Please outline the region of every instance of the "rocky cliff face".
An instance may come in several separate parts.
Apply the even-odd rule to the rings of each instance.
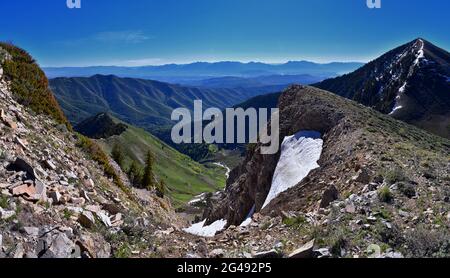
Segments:
[[[415,217],[416,227],[423,225],[434,231],[448,225],[449,193],[450,186],[449,167],[450,142],[446,140],[391,118],[354,102],[312,87],[294,86],[283,93],[279,101],[280,115],[280,139],[294,134],[301,130],[312,130],[320,132],[324,143],[322,155],[318,163],[321,167],[314,170],[296,186],[281,194],[261,211],[262,206],[270,189],[274,172],[280,155],[261,155],[259,151],[260,145],[253,146],[247,153],[245,161],[232,172],[224,197],[207,214],[209,224],[218,219],[226,219],[229,225],[235,226],[240,225],[255,204],[258,218],[262,215],[281,216],[289,222],[289,212],[295,212],[312,218],[325,214],[326,222],[314,222],[319,228],[335,230],[339,225],[329,226],[330,222],[340,221],[349,225],[358,222],[352,229],[363,232],[363,224],[368,221],[366,228],[370,230],[376,221],[387,222],[390,228],[394,222],[400,233],[412,232],[408,223]],[[419,217],[430,207],[434,207],[432,214],[423,219]],[[448,217],[443,223],[434,227],[433,220]],[[378,218],[380,211],[386,214],[384,220]],[[373,230],[369,237],[377,237],[377,231]],[[408,210],[408,218],[398,215],[406,215],[403,210]],[[314,224],[312,219],[304,223]]]
[[[260,146],[252,146],[248,152],[244,161],[240,166],[232,171],[227,188],[227,198],[211,211],[206,214],[211,218],[216,220],[223,216],[228,220],[228,224],[235,225],[240,225],[255,204],[256,211],[260,211],[264,203],[271,186],[273,176],[280,154],[272,155],[261,155],[260,150]],[[301,130],[313,130],[327,135],[334,128],[338,128],[337,126],[351,123],[344,121],[344,115],[337,110],[325,107],[311,96],[314,92],[313,88],[295,86],[286,91],[280,99],[280,139],[292,135]],[[296,94],[300,89],[301,93]],[[300,100],[304,97],[305,101]]]

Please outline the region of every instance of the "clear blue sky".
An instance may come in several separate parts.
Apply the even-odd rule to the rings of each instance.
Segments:
[[[0,40],[12,42],[28,50],[44,66],[127,65],[160,64],[175,62],[208,61],[226,60],[280,62],[305,59],[322,62],[333,61],[367,61],[394,47],[418,37],[423,37],[448,50],[450,46],[450,0],[382,0],[382,8],[375,10],[367,9],[366,0],[82,0],[82,8],[71,10],[66,7],[66,0],[1,0],[0,7]]]

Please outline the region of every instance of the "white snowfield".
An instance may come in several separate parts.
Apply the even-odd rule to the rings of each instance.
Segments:
[[[227,223],[227,221],[222,219],[223,220],[218,220],[210,225],[209,226],[205,226],[206,220],[203,221],[199,223],[194,224],[190,227],[182,230],[188,233],[204,237],[213,237],[217,234],[216,233],[222,230],[226,227]]]
[[[296,185],[300,182],[314,169],[320,167],[317,163],[322,153],[323,145],[323,141],[319,132],[315,131],[301,131],[296,134],[291,136],[285,137],[281,147],[281,156],[277,165],[274,175],[270,191],[263,207],[265,207],[281,193]]]

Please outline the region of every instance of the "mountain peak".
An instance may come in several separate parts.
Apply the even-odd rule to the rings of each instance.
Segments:
[[[450,128],[446,123],[450,122],[450,98],[448,93],[450,89],[449,77],[450,73],[450,55],[447,51],[436,46],[421,37],[417,39],[392,50],[354,72],[338,78],[326,80],[315,85],[320,88],[331,91],[340,95],[357,101],[367,106],[372,107],[379,111],[399,119],[426,129],[439,135],[450,138]]]

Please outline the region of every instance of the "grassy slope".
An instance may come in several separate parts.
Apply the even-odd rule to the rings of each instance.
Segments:
[[[225,169],[215,166],[211,164],[203,165],[194,161],[187,156],[180,153],[144,130],[130,126],[127,130],[119,136],[114,136],[107,139],[99,140],[100,145],[110,152],[115,143],[121,143],[127,156],[126,167],[131,163],[131,159],[138,161],[143,167],[146,150],[150,149],[154,153],[156,160],[156,174],[160,179],[164,179],[169,189],[169,193],[176,207],[180,206],[191,200],[193,196],[197,195],[203,192],[214,192],[222,189],[225,185]]]

